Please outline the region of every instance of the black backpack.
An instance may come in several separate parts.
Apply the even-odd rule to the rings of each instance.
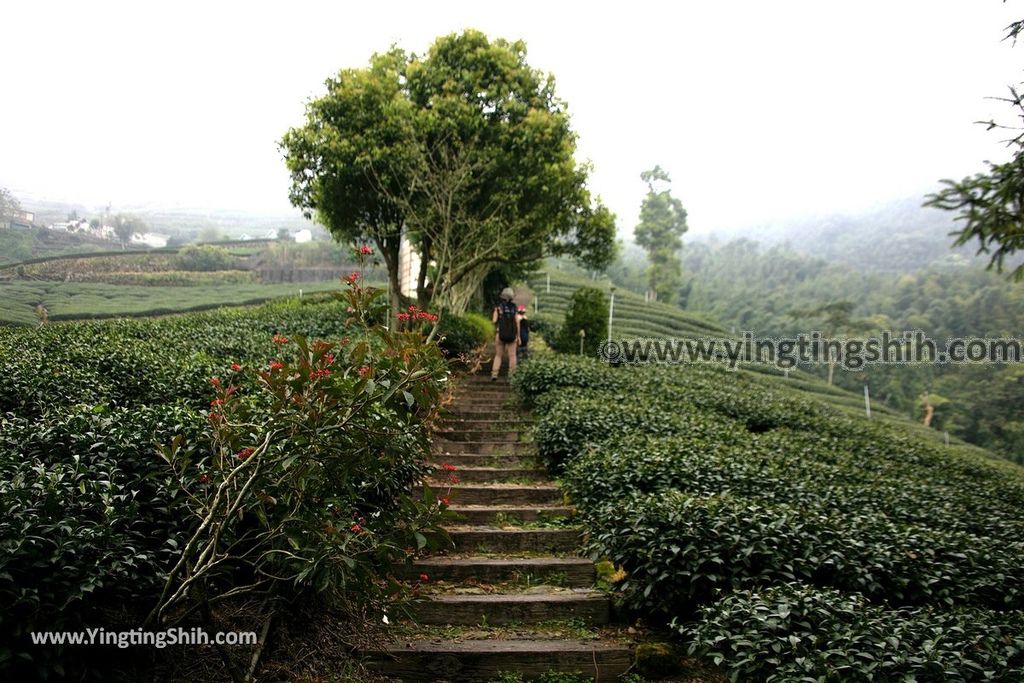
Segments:
[[[506,343],[510,343],[515,341],[517,337],[517,325],[516,321],[517,309],[512,302],[502,301],[498,307],[498,319],[497,323],[498,331],[498,336],[501,342]]]

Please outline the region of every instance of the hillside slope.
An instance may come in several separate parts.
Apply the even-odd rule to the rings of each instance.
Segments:
[[[658,302],[646,303],[641,295],[618,288],[615,293],[614,317],[612,333],[615,340],[637,338],[690,339],[731,339],[735,337],[710,316],[682,310],[672,305]],[[736,371],[740,376],[761,377],[771,386],[776,383],[780,387],[821,402],[854,418],[865,418],[865,403],[863,395],[835,386],[831,386],[812,373],[794,369],[786,373],[771,364],[744,363]],[[610,284],[607,280],[592,280],[551,268],[546,272],[536,273],[529,278],[528,284],[538,301],[537,312],[530,309],[530,317],[549,325],[561,325],[573,292],[580,287],[594,287],[608,292]],[[935,443],[945,443],[946,436],[874,401],[871,407],[871,420],[900,428],[908,433]],[[1000,457],[950,436],[950,442],[981,457],[991,458]]]

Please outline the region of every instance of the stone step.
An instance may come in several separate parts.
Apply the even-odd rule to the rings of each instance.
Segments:
[[[534,455],[529,454],[523,455],[468,454],[447,454],[443,456],[444,462],[454,465],[459,468],[468,467],[496,467],[519,468],[533,468],[540,467],[538,458]]]
[[[431,557],[417,560],[410,564],[395,565],[396,576],[407,579],[415,579],[424,573],[428,575],[429,581],[458,582],[472,580],[484,583],[520,582],[528,580],[535,585],[557,578],[566,587],[587,587],[593,584],[595,573],[593,562],[582,558],[507,558],[475,557],[461,558]]]
[[[515,442],[520,440],[520,432],[513,430],[503,430],[499,429],[491,430],[473,430],[462,427],[456,427],[452,429],[435,430],[434,435],[435,440],[444,441],[488,441]]]
[[[515,397],[510,391],[490,391],[482,389],[473,389],[471,390],[456,390],[452,395],[455,403],[473,403],[481,401],[507,402]]]
[[[459,409],[465,405],[507,405],[511,408],[517,408],[517,404],[512,398],[512,396],[502,396],[498,395],[486,396],[479,394],[466,394],[457,396],[448,404]]]
[[[548,475],[545,469],[534,466],[517,468],[499,467],[459,467],[455,473],[460,482],[503,482],[507,483],[522,482],[543,482],[548,480]],[[435,486],[444,485],[443,473],[438,469],[439,479],[431,483]],[[447,464],[454,464],[447,460]]]
[[[515,672],[529,680],[550,672],[581,673],[602,682],[611,682],[624,674],[632,665],[632,654],[627,646],[613,642],[584,640],[471,640],[447,641],[403,639],[381,652],[367,654],[368,662],[373,670],[404,681],[491,681],[502,672]]]
[[[544,505],[563,505],[563,494],[559,487],[552,485],[471,484],[467,485],[459,485],[450,487],[449,498],[457,505],[516,505],[521,506]],[[445,495],[449,487],[434,485],[433,488],[437,496]]]
[[[456,441],[441,439],[434,439],[432,451],[435,455],[451,453],[486,454],[504,454],[508,455],[533,453],[535,449],[534,443],[526,442],[508,442],[488,440]]]
[[[449,507],[450,511],[457,514],[461,523],[468,524],[495,525],[523,522],[531,522],[560,519],[572,516],[573,508],[565,506],[464,506],[454,505]]]
[[[474,418],[452,417],[444,420],[440,423],[447,429],[461,428],[469,430],[483,431],[506,430],[521,431],[531,427],[536,423],[533,419],[521,418],[520,419],[503,417],[496,418]]]
[[[593,625],[607,624],[609,620],[609,599],[606,594],[593,590],[578,589],[574,590],[528,593],[464,594],[433,594],[412,607],[413,619],[418,623],[432,625],[496,625],[514,623],[525,624],[566,619],[582,619]]]
[[[582,531],[572,528],[532,529],[473,526],[445,527],[454,544],[456,552],[530,552],[573,553],[579,550],[582,544]]]
[[[489,401],[475,401],[471,402],[467,401],[462,403],[454,403],[448,404],[444,407],[450,412],[461,416],[474,415],[480,413],[495,414],[499,417],[513,419],[521,415],[517,406],[503,402]]]
[[[449,409],[449,420],[454,417],[456,419],[464,418],[475,420],[485,420],[489,422],[504,420],[514,420],[518,419],[519,414],[512,410],[505,409],[483,408],[478,409],[470,407],[470,408]]]

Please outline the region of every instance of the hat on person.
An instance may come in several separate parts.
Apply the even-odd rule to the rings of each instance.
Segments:
[[[526,306],[521,304],[521,305],[518,306],[518,312],[523,313],[527,312],[526,311]]]
[[[507,301],[511,301],[515,295],[513,289],[509,287],[507,287],[502,290],[500,294],[500,298]]]

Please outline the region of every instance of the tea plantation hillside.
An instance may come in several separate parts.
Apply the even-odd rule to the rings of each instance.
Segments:
[[[139,251],[123,251],[41,256],[9,264],[0,263],[0,325],[36,325],[43,310],[48,321],[82,320],[129,316],[148,316],[203,310],[232,305],[251,305],[279,297],[336,290],[339,276],[358,269],[366,279],[383,282],[383,273],[376,268],[359,266],[338,244],[321,242],[304,244],[252,240]]]
[[[428,429],[447,383],[448,366],[438,346],[418,327],[433,321],[433,314],[419,313],[396,332],[380,328],[386,308],[376,291],[351,283],[342,300],[306,297],[246,308],[156,318],[48,324],[38,328],[0,328],[0,586],[0,680],[146,680],[164,650],[140,649],[112,658],[110,648],[70,648],[33,644],[31,631],[77,631],[100,624],[111,631],[135,629],[146,623],[211,627],[221,613],[195,607],[249,600],[309,602],[313,596],[345,590],[353,605],[381,601],[378,577],[426,532],[440,511],[409,496],[411,485],[423,477],[429,452]],[[189,650],[187,656],[213,680],[231,680],[216,652]],[[192,593],[184,587],[201,583],[204,590]]]
[[[708,317],[681,310],[675,306],[658,302],[645,302],[642,296],[628,290],[617,289],[615,293],[613,335],[615,340],[642,338],[683,339],[721,338],[737,340],[740,336],[725,329]],[[864,396],[836,386],[830,386],[817,376],[796,368],[787,373],[769,364],[741,363],[735,374],[762,378],[766,388],[782,387],[827,404],[835,409],[852,416],[864,416]],[[543,331],[562,323],[572,295],[579,287],[594,287],[608,292],[609,284],[606,280],[592,280],[552,269],[530,276],[528,283],[538,301],[537,312],[531,306],[529,317],[539,323],[538,327]],[[917,422],[875,401],[872,405],[872,420],[894,426],[929,441],[944,442],[944,435]],[[986,450],[969,445],[953,438],[953,442],[981,457],[999,457]]]
[[[591,555],[615,564],[616,593],[627,613],[671,629],[683,650],[727,670],[733,681],[1024,681],[1024,469],[1014,464],[921,438],[900,427],[858,417],[772,379],[710,365],[613,367],[592,358],[542,353],[518,370],[512,382],[520,396],[537,413],[536,446],[550,467],[562,472],[563,483],[588,530]]]
[[[712,320],[683,311],[675,306],[658,302],[646,303],[642,297],[628,290],[618,289],[615,294],[613,335],[617,338],[628,337],[685,337],[726,336],[729,332]],[[537,312],[531,307],[529,313],[530,317],[548,324],[559,324],[565,316],[572,294],[580,287],[593,287],[608,291],[608,282],[604,280],[592,280],[553,269],[546,272],[535,273],[527,280],[538,302]]]

